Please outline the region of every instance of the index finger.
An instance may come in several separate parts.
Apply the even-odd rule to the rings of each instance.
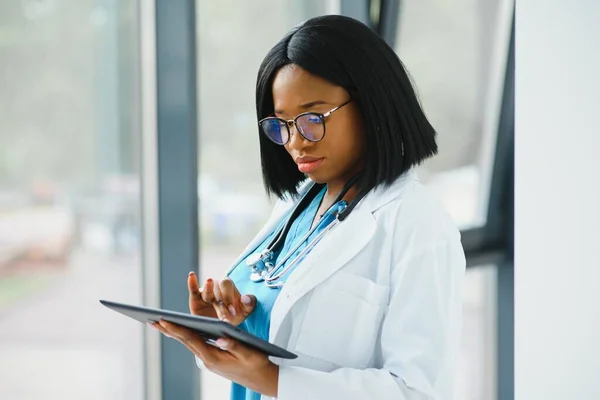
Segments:
[[[190,271],[188,278],[188,289],[191,295],[192,294],[199,294],[199,288],[198,281],[196,275],[194,271]]]
[[[189,274],[187,283],[190,297],[190,301],[192,300],[197,301],[202,300],[202,294],[199,288],[198,280],[196,275],[192,270]]]

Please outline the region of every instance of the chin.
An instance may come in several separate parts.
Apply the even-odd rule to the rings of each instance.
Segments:
[[[309,179],[318,184],[326,184],[328,181],[327,176],[326,178],[323,174],[319,174],[318,172],[316,173],[307,173],[305,174]]]

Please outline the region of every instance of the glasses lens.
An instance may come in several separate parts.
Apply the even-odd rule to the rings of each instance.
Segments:
[[[274,118],[267,118],[261,122],[261,126],[263,131],[269,139],[278,144],[282,144],[287,143],[288,139],[288,131],[286,127],[284,122],[278,119]]]
[[[322,139],[324,135],[324,122],[322,116],[318,114],[309,113],[301,116],[297,119],[297,123],[298,127],[302,134],[305,138],[311,141],[318,141]]]

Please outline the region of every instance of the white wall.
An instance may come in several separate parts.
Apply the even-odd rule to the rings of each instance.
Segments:
[[[525,0],[517,2],[516,40],[516,213],[515,296],[515,399],[571,400],[600,399],[600,0]]]

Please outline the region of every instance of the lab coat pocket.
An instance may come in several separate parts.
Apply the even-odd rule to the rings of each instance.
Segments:
[[[295,348],[297,352],[333,363],[341,367],[364,368],[368,366],[372,359],[380,327],[387,305],[389,294],[389,287],[378,284],[365,277],[347,273],[339,272],[315,288],[305,314]]]

